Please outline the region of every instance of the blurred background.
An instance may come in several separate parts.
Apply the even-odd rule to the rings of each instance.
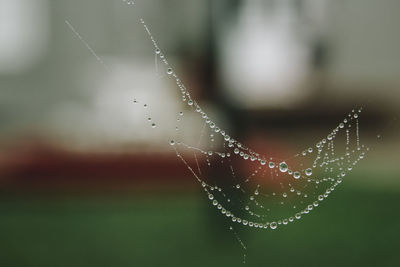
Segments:
[[[175,130],[170,118],[185,107],[174,84],[165,78],[165,72],[155,58],[154,50],[138,19],[144,18],[169,61],[199,103],[214,120],[228,130],[232,136],[257,151],[291,156],[322,138],[353,108],[364,107],[360,122],[360,140],[371,147],[371,151],[326,203],[301,221],[277,231],[241,231],[240,235],[247,246],[247,266],[396,266],[398,261],[400,215],[396,211],[400,202],[399,131],[398,115],[400,111],[400,2],[393,0],[361,0],[339,1],[315,0],[138,0],[131,4],[117,0],[0,0],[0,261],[2,266],[211,266],[242,265],[243,251],[223,220],[214,219],[219,215],[212,209],[188,170],[177,158],[168,143]],[[203,126],[189,120],[181,131],[184,140],[195,140]],[[68,20],[109,67],[107,72],[66,24]],[[150,111],[134,108],[133,98],[150,105],[153,119],[159,127],[152,130],[147,119]]]

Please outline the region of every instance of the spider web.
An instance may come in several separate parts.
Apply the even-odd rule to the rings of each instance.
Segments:
[[[177,157],[186,167],[202,188],[210,202],[222,215],[227,217],[234,223],[249,227],[263,229],[274,229],[295,222],[318,207],[336,188],[366,154],[370,149],[360,143],[359,130],[359,118],[363,108],[354,109],[323,138],[311,146],[285,160],[278,160],[271,155],[265,155],[253,150],[231,136],[213,120],[191,95],[188,89],[168,61],[165,54],[161,49],[143,19],[139,19],[154,48],[155,55],[162,63],[166,76],[174,82],[181,95],[181,99],[188,109],[177,114],[176,125],[177,133],[169,142]],[[181,141],[182,133],[180,129],[186,118],[192,121],[194,116],[203,124],[198,143],[186,143]],[[218,175],[213,175],[212,169],[218,169]],[[227,176],[231,179],[221,179]],[[152,123],[153,129],[157,125]]]
[[[157,43],[145,21],[141,17],[140,21],[154,49],[156,70],[157,76],[161,71],[166,74],[159,77],[170,79],[179,91],[182,102],[186,108],[176,114],[175,119],[175,134],[168,141],[176,156],[184,165],[199,184],[210,203],[219,213],[230,221],[230,228],[243,250],[248,249],[232,226],[236,225],[264,230],[273,230],[293,223],[315,210],[342,183],[345,178],[364,157],[370,148],[360,143],[360,134],[359,121],[362,111],[362,107],[351,110],[326,136],[312,145],[286,159],[279,159],[273,155],[262,154],[254,150],[237,140],[215,122],[191,95],[189,90],[184,84]],[[194,121],[202,126],[198,140],[190,143],[185,142],[185,124],[193,125]],[[93,55],[106,71],[110,71],[109,67],[74,28],[70,22],[66,20],[66,24],[75,35]],[[151,109],[151,105],[141,102],[135,98],[133,103],[146,109]],[[150,128],[161,127],[149,116]],[[123,0],[130,5],[134,5],[133,1]],[[242,262],[246,263],[246,254],[244,253]],[[158,60],[163,64],[158,66]]]

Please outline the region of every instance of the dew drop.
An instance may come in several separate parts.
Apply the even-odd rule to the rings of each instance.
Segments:
[[[279,170],[284,173],[287,172],[288,168],[288,166],[285,162],[281,162],[279,165]]]
[[[293,173],[293,177],[296,179],[299,179],[301,175],[300,172],[296,171]]]
[[[173,70],[170,68],[167,69],[167,74],[170,75],[173,73]]]
[[[307,176],[311,176],[312,174],[312,170],[313,169],[309,168],[305,170],[305,173]]]
[[[155,128],[156,126],[155,122],[154,124],[153,122],[151,125],[152,128]]]
[[[273,162],[269,162],[269,168],[274,168],[275,167],[275,163]]]
[[[170,140],[170,144],[171,146],[175,145],[175,141],[174,140]]]
[[[274,230],[275,229],[277,228],[277,223],[275,222],[271,222],[270,224],[270,228]]]

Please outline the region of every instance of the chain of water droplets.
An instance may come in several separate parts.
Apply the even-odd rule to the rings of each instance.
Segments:
[[[291,167],[284,161],[275,161],[250,149],[231,137],[215,124],[191,96],[188,90],[167,60],[165,55],[161,50],[143,19],[141,17],[140,21],[153,45],[155,54],[165,66],[167,75],[174,80],[180,91],[182,100],[186,104],[204,120],[204,125],[197,146],[193,146],[174,140],[170,140],[170,144],[173,148],[177,156],[201,185],[212,205],[225,216],[230,218],[232,222],[250,227],[264,229],[275,229],[280,225],[286,225],[302,218],[302,216],[311,212],[336,189],[338,185],[342,183],[344,177],[365,155],[369,148],[360,144],[359,133],[359,115],[363,109],[354,110],[324,138],[312,146],[291,158],[297,158],[309,156],[313,156],[312,165],[304,167],[303,163],[296,169]],[[221,187],[208,183],[202,178],[202,174],[197,153],[206,157],[207,166],[211,166],[210,157],[220,157],[221,163],[228,162],[232,178],[238,181],[233,187],[237,190],[247,193],[242,187],[261,174],[261,178],[268,176],[272,179],[277,176],[284,175],[288,178],[286,182],[288,189],[282,193],[273,192],[268,194],[261,192],[261,186],[258,182],[253,191],[252,189],[248,201],[235,200],[236,204],[240,204],[250,217],[255,219],[242,218],[234,214],[223,202],[231,204],[231,200]],[[292,207],[298,210],[291,216],[273,219],[268,219],[269,215],[263,214],[252,210],[248,205],[252,205],[258,209],[268,213],[271,209],[267,209],[259,202],[261,198],[288,198],[290,193],[305,199],[313,198],[306,204],[301,201],[305,208],[298,209],[296,205]],[[232,165],[232,160],[235,157],[253,162],[255,166],[254,170],[240,182]],[[215,134],[222,137],[224,151],[210,150],[206,151],[200,148],[200,140],[204,134],[205,128],[209,128],[211,143],[215,140]],[[325,190],[320,194],[310,197],[294,185],[301,180],[299,187],[310,188],[311,183],[316,190],[320,184],[327,184]],[[335,138],[343,129],[345,133],[345,153],[339,156],[335,152]],[[179,147],[193,151],[196,164],[196,168],[191,167],[179,151]],[[350,139],[351,128],[356,128],[356,147],[352,149]],[[312,177],[318,167],[321,171],[317,175],[321,178]],[[280,185],[282,190],[287,188],[281,180]],[[177,122],[183,116],[183,112],[179,112]],[[352,127],[354,122],[356,127]],[[285,201],[281,201],[282,206]],[[156,126],[153,122],[152,127]]]

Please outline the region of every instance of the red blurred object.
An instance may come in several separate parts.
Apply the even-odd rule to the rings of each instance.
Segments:
[[[33,145],[17,149],[13,149],[5,154],[0,159],[0,188],[29,189],[50,189],[59,188],[63,189],[80,188],[78,189],[121,188],[136,187],[140,185],[148,184],[153,185],[155,184],[160,185],[171,183],[180,184],[184,181],[187,181],[186,185],[191,183],[194,184],[190,174],[186,167],[178,160],[174,153],[168,154],[164,153],[156,154],[152,153],[147,154],[143,153],[139,154],[129,153],[114,154],[106,153],[86,153],[67,151],[49,146]]]

